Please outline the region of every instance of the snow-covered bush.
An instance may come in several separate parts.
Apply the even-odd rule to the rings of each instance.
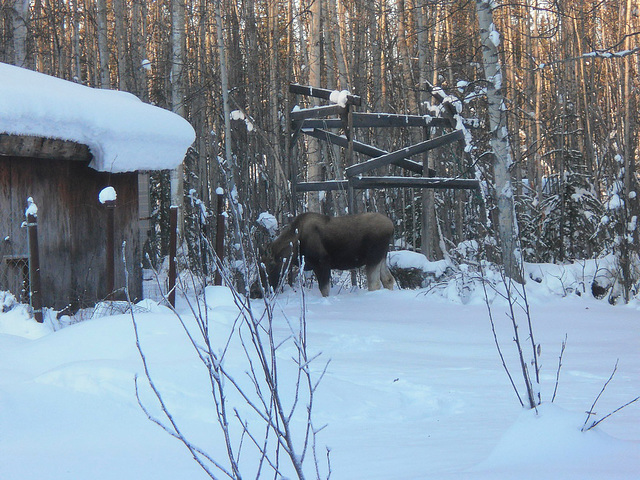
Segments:
[[[453,274],[451,262],[444,260],[430,262],[423,254],[407,250],[392,251],[389,255],[389,267],[392,274],[395,278],[400,288],[416,289],[430,286],[435,282],[443,281]]]
[[[591,258],[601,250],[602,241],[599,226],[604,209],[588,176],[581,174],[568,172],[562,177],[557,176],[547,179],[546,195],[540,203],[530,195],[523,196],[520,212],[519,222],[525,260],[536,262],[553,262]]]
[[[0,304],[2,312],[6,312],[10,310],[19,303],[18,302],[15,297],[11,292],[7,291],[0,291]]]

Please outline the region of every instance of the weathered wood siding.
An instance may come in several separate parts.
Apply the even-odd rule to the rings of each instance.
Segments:
[[[115,188],[118,196],[115,214],[116,256],[115,288],[124,287],[125,278],[122,257],[122,243],[126,241],[126,255],[129,274],[129,287],[132,298],[142,298],[141,249],[138,222],[138,182],[136,173],[112,174],[98,172],[88,167],[88,161],[53,160],[0,156],[0,253],[2,259],[0,269],[0,289],[9,289],[18,297],[20,287],[17,283],[15,268],[7,258],[26,256],[28,251],[26,229],[21,227],[28,197],[32,196],[38,207],[38,223],[43,302],[45,306],[60,309],[70,304],[75,307],[88,306],[106,297],[106,230],[106,208],[97,201],[100,190],[109,185]]]

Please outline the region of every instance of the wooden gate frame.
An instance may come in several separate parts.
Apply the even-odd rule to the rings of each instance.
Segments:
[[[337,104],[323,105],[305,109],[296,109],[290,113],[291,128],[290,151],[290,159],[300,133],[319,139],[346,149],[347,163],[352,165],[345,168],[346,180],[334,180],[315,182],[297,182],[298,171],[293,167],[292,184],[292,192],[294,200],[297,193],[320,191],[345,190],[348,192],[348,205],[350,214],[355,212],[354,189],[389,188],[473,189],[479,190],[480,182],[476,179],[447,178],[435,177],[436,172],[428,168],[427,164],[414,161],[409,157],[455,142],[465,142],[464,132],[456,127],[455,108],[441,90],[427,84],[432,96],[441,102],[443,115],[439,116],[404,115],[385,113],[356,113],[353,108],[362,105],[361,97],[354,95],[346,95],[346,101],[344,106]],[[380,127],[443,127],[453,131],[392,152],[389,152],[353,139],[353,128],[378,128]],[[290,93],[327,100],[331,99],[332,90],[293,84],[289,88]],[[391,163],[419,176],[380,176],[362,175]],[[361,153],[373,158],[361,163],[352,164],[353,152]],[[344,135],[334,134],[327,129],[343,129]],[[292,161],[292,167],[297,164]]]

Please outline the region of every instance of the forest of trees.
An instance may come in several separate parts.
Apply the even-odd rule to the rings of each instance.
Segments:
[[[291,174],[298,171],[302,179],[342,179],[345,158],[339,150],[310,139],[298,140],[296,155],[291,157],[289,112],[304,100],[289,93],[290,82],[348,91],[364,99],[359,111],[428,114],[434,102],[427,89],[427,81],[458,97],[464,105],[462,116],[478,120],[471,130],[474,147],[469,153],[459,146],[445,146],[429,154],[428,162],[438,176],[480,178],[485,196],[472,191],[392,189],[359,192],[359,208],[384,212],[396,221],[399,246],[424,249],[432,261],[464,240],[494,238],[496,198],[488,115],[487,89],[476,0],[387,0],[381,3],[362,0],[3,0],[0,15],[0,60],[94,87],[120,89],[188,118],[198,137],[184,164],[183,183],[166,172],[151,176],[156,230],[162,233],[171,199],[186,196],[189,209],[196,198],[215,211],[215,189],[230,186],[243,208],[245,222],[254,222],[260,212],[269,211],[283,221],[291,211],[309,208],[335,214],[344,213],[342,193],[291,198]],[[522,0],[511,2],[477,0],[490,5],[499,39],[492,40],[498,47],[503,75],[490,80],[503,96],[512,165],[510,171],[523,258],[534,262],[565,262],[615,253],[619,267],[615,275],[627,300],[635,295],[638,285],[637,182],[640,8],[634,0]],[[380,132],[356,131],[356,138],[391,152],[421,139],[410,129],[391,129]],[[430,240],[422,242],[422,205],[432,206]],[[186,233],[194,224],[185,212]],[[158,255],[163,253],[163,243],[158,241]]]

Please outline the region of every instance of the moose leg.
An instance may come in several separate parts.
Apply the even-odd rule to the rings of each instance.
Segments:
[[[382,262],[374,265],[366,265],[367,286],[369,291],[379,290],[381,287],[381,272]]]
[[[385,257],[381,263],[381,272],[380,270],[381,280],[383,285],[385,289],[393,290],[394,284],[394,278],[391,273],[388,267],[387,262]]]
[[[330,290],[330,274],[331,270],[329,268],[321,267],[316,267],[314,270],[315,275],[316,275],[321,293],[323,297],[329,296]]]

